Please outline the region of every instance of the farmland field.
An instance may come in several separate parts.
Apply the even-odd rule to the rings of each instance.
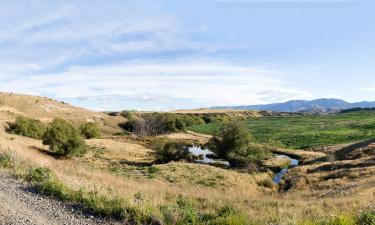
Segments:
[[[252,134],[255,142],[265,144],[271,144],[280,147],[284,147],[296,149],[304,149],[353,142],[375,138],[375,111],[361,111],[355,112],[327,115],[313,115],[297,116],[275,117],[265,117],[250,119],[244,121]],[[188,129],[195,132],[206,134],[213,134],[220,129],[222,123],[212,123],[188,127]]]

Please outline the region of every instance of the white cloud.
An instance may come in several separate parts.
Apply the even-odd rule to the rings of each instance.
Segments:
[[[375,87],[367,87],[369,88],[364,88],[360,89],[360,91],[365,92],[375,92]]]
[[[287,100],[297,98],[311,98],[310,93],[290,85],[287,80],[280,81],[279,72],[256,67],[240,65],[213,59],[202,59],[202,53],[213,53],[218,47],[191,40],[188,31],[182,27],[174,16],[151,4],[138,1],[112,1],[110,5],[105,1],[52,1],[48,3],[29,2],[22,4],[4,3],[0,9],[0,82],[0,91],[17,92],[54,97],[92,103],[91,108],[104,108],[123,107],[125,101],[142,104],[143,108],[159,109],[185,103],[182,107],[199,106],[255,104]],[[175,59],[169,53],[192,52],[183,58]],[[159,53],[163,56],[161,60],[146,60]],[[197,29],[205,33],[205,24]]]
[[[29,63],[38,64],[45,69],[52,69],[70,62],[79,64],[83,61],[95,60],[99,57],[122,57],[126,56],[133,57],[133,53],[146,53],[190,50],[195,51],[207,49],[211,51],[212,47],[207,47],[198,42],[189,40],[185,30],[179,24],[175,17],[150,4],[127,1],[114,1],[110,3],[103,1],[52,1],[48,3],[33,1],[16,4],[12,2],[4,3],[0,9],[0,55],[0,61],[8,62]]]
[[[200,106],[250,104],[267,103],[271,101],[288,100],[292,98],[308,98],[312,96],[307,92],[298,90],[277,79],[278,73],[272,70],[234,65],[221,62],[201,61],[169,62],[136,62],[83,67],[73,67],[66,71],[59,73],[33,75],[26,77],[15,77],[0,85],[0,90],[37,94],[46,94],[60,98],[78,98],[82,100],[99,101],[107,100],[109,96],[124,100],[134,100],[142,102],[157,102],[177,100],[193,102]]]

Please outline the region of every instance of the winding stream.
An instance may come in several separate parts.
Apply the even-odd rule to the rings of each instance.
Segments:
[[[199,146],[193,146],[188,148],[189,152],[191,153],[198,158],[198,159],[194,161],[198,163],[209,164],[220,164],[224,165],[229,166],[229,162],[224,160],[210,158],[209,156],[215,155],[216,154],[206,148],[203,148]],[[286,167],[282,169],[274,175],[273,180],[274,184],[279,184],[283,178],[290,168],[294,167],[299,165],[299,160],[289,157],[285,155],[275,154],[275,157],[279,159],[288,159],[291,163]]]
[[[273,182],[276,184],[278,184],[280,183],[282,179],[288,171],[289,168],[293,167],[298,166],[300,160],[294,159],[285,155],[274,155],[278,158],[286,158],[291,161],[290,162],[289,166],[280,170],[279,172],[275,174],[273,178]]]
[[[193,146],[188,148],[190,153],[199,158],[195,161],[198,163],[211,164],[220,164],[229,166],[229,164],[227,161],[216,159],[210,158],[207,156],[211,155],[215,155],[215,153],[214,153],[208,149],[199,147],[200,146]]]

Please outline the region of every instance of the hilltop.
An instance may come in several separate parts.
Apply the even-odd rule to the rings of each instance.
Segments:
[[[77,124],[83,122],[95,122],[101,125],[104,131],[111,132],[119,132],[118,124],[124,119],[118,115],[113,117],[101,112],[97,112],[74,106],[64,102],[62,102],[45,97],[27,95],[10,93],[0,93],[0,120],[5,121],[11,120],[18,116],[28,117],[38,119],[44,122],[49,122],[55,118],[62,118],[68,120],[74,124]]]

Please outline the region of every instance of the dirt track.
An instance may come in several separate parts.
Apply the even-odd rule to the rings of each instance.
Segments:
[[[40,225],[81,224],[85,224],[89,225],[94,224],[116,224],[113,222],[107,221],[88,215],[82,214],[80,210],[76,209],[72,206],[47,197],[36,194],[31,191],[26,184],[12,178],[6,173],[0,171],[0,224],[3,225]]]

